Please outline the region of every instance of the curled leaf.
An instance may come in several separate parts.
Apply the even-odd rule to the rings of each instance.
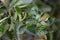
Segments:
[[[44,14],[41,18],[42,21],[47,21],[50,16],[48,14]]]

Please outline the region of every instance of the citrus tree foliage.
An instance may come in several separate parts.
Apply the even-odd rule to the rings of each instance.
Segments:
[[[36,0],[1,0],[0,0],[1,1],[0,4],[0,37],[4,36],[7,32],[7,30],[10,34],[11,33],[15,34],[15,38],[16,36],[15,40],[22,40],[20,38],[20,34],[22,34],[27,31],[28,32],[32,34],[34,34],[38,35],[42,34],[46,35],[48,33],[46,29],[52,24],[53,24],[54,20],[48,13],[52,11],[52,8],[49,6],[45,4],[44,4],[40,1],[39,7],[36,2]],[[11,35],[10,37],[12,37]],[[40,0],[37,0],[38,1]],[[11,39],[10,38],[10,40],[11,40]]]

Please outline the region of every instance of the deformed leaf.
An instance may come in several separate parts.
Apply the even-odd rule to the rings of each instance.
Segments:
[[[46,13],[41,17],[41,21],[47,21],[50,16]]]

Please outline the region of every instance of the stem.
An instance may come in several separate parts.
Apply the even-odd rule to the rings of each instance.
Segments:
[[[26,17],[27,15],[26,12],[22,20],[20,21],[23,21]]]
[[[18,23],[15,28],[16,38],[16,40],[21,40],[20,37],[19,32],[20,24],[18,27]]]
[[[24,24],[19,24],[22,22],[18,23],[17,24],[15,28],[16,38],[16,40],[21,40],[20,35],[19,28],[20,30],[20,27]]]
[[[0,23],[8,18],[10,17],[6,17],[2,19],[1,18]]]
[[[50,34],[49,32],[50,40],[53,40],[53,32],[51,32]]]

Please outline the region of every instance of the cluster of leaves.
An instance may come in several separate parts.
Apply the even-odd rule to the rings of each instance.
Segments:
[[[40,3],[40,7],[38,7],[34,0],[0,0],[1,1],[0,4],[0,37],[1,37],[5,34],[6,34],[7,31],[11,33],[12,30],[16,35],[16,39],[19,40],[20,40],[20,39],[19,35],[22,34],[28,30],[30,33],[39,35],[44,32],[47,32],[46,29],[52,24],[53,24],[54,19],[49,16],[48,12],[49,12],[53,9],[49,6],[44,4],[45,5],[41,4]],[[43,33],[45,34],[47,33]]]

